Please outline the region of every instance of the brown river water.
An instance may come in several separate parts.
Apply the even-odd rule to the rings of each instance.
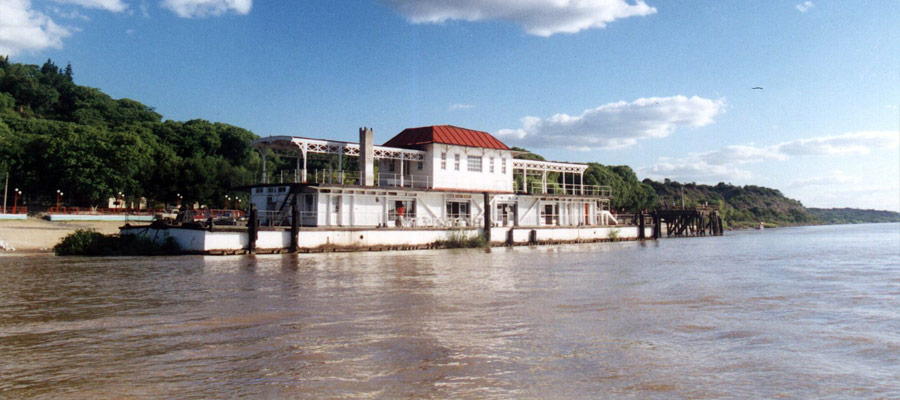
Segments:
[[[900,224],[788,228],[728,233],[725,237],[537,247],[368,253],[216,257],[116,258],[98,259],[41,255],[0,255],[0,398],[559,398],[686,398],[900,398]]]

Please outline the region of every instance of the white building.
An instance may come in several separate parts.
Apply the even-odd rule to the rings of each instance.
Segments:
[[[405,129],[381,146],[374,146],[372,129],[361,128],[359,143],[276,135],[252,142],[263,158],[262,180],[251,187],[251,203],[259,210],[261,225],[289,225],[293,202],[297,202],[301,217],[300,224],[307,227],[386,228],[424,228],[466,226],[484,226],[486,220],[493,226],[606,226],[611,216],[607,210],[611,193],[608,187],[583,185],[583,175],[588,165],[515,159],[515,152],[488,133],[446,125]],[[337,159],[337,168],[308,170],[310,154],[327,154]],[[293,158],[292,170],[272,174],[267,169],[267,155]]]

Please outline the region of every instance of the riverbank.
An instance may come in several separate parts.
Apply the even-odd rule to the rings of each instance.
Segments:
[[[0,240],[5,241],[14,248],[16,252],[52,252],[52,247],[67,235],[79,229],[92,229],[105,234],[119,234],[119,228],[126,223],[119,221],[90,221],[68,222],[53,222],[36,218],[29,218],[25,220],[16,220],[0,221]]]

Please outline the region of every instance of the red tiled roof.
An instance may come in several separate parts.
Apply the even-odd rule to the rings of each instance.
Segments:
[[[384,144],[385,147],[413,148],[417,149],[426,144],[433,143],[438,143],[474,147],[489,148],[505,150],[510,150],[507,146],[491,135],[486,132],[479,131],[462,128],[450,125],[439,125],[414,128],[409,128],[404,130]]]

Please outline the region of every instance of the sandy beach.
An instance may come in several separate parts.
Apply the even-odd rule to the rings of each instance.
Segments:
[[[61,238],[79,229],[92,229],[105,234],[118,233],[121,226],[126,225],[123,221],[113,222],[86,221],[72,222],[53,222],[42,219],[30,218],[24,221],[18,220],[0,221],[0,240],[6,241],[18,252],[50,252],[55,244],[59,242]]]

